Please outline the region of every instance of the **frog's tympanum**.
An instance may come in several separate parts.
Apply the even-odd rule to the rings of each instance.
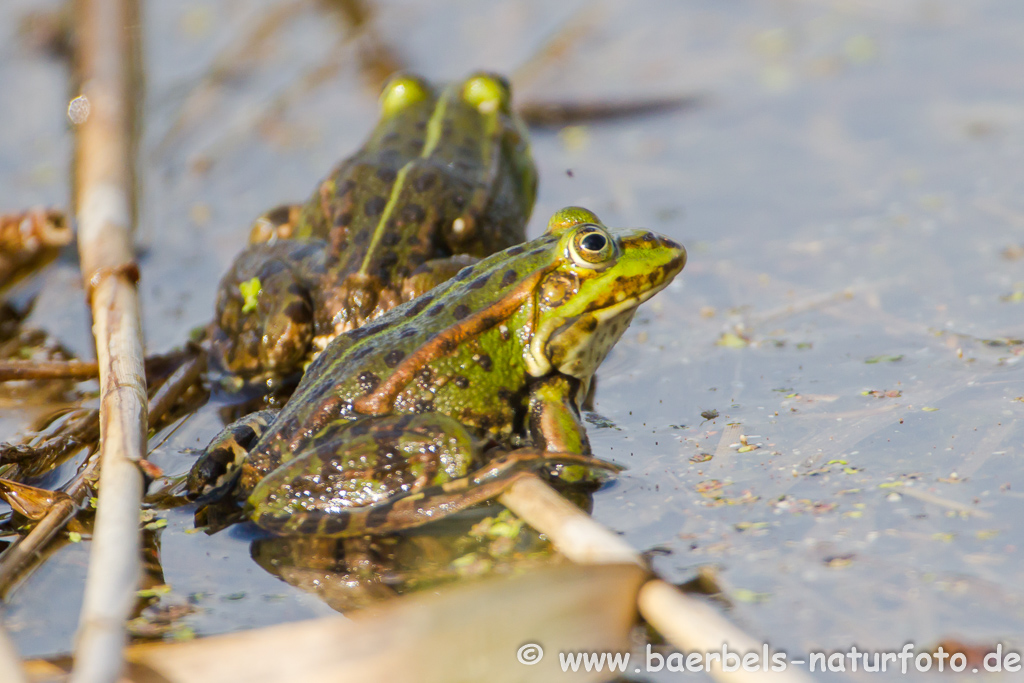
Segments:
[[[303,206],[282,206],[257,219],[247,249],[238,257],[220,285],[212,335],[214,359],[229,373],[251,380],[284,376],[297,372],[336,335],[354,329],[441,283],[475,260],[523,241],[535,194],[537,179],[523,123],[512,113],[509,86],[500,76],[477,74],[438,93],[423,80],[407,75],[394,76],[383,89],[380,121],[362,149],[335,169]]]
[[[668,239],[644,230],[609,232],[589,210],[570,208],[557,212],[540,238],[509,248],[464,269],[448,282],[360,327],[337,337],[309,367],[294,395],[277,415],[265,410],[233,424],[215,439],[192,471],[187,484],[192,495],[230,492],[245,502],[247,514],[260,526],[280,533],[348,536],[410,528],[495,496],[526,471],[545,468],[577,476],[610,466],[592,457],[579,412],[596,368],[629,324],[637,307],[667,285],[685,264],[685,249]]]

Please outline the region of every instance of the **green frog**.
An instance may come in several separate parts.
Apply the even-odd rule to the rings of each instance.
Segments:
[[[597,367],[627,327],[637,307],[666,286],[685,265],[686,250],[666,238],[644,230],[610,232],[590,211],[572,206],[555,214],[541,238],[506,249],[466,268],[445,284],[334,340],[310,366],[293,396],[278,414],[263,410],[230,426],[214,440],[190,473],[187,484],[192,496],[233,491],[257,525],[274,532],[342,537],[407,529],[496,496],[522,474],[545,468],[570,480],[615,467],[592,457],[579,410]]]
[[[220,285],[211,335],[214,360],[230,374],[253,381],[295,374],[336,335],[358,327],[439,284],[479,258],[523,241],[536,192],[537,174],[530,154],[525,124],[513,113],[509,85],[502,77],[481,72],[438,92],[422,79],[402,73],[391,78],[383,90],[379,123],[363,147],[328,176],[304,205],[278,207],[258,218],[250,236],[250,246],[238,257]]]

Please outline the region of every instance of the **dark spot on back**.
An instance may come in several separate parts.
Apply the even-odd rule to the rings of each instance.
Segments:
[[[500,285],[502,288],[510,286],[518,280],[519,276],[517,272],[513,269],[508,269],[510,270],[506,271],[501,281]]]
[[[348,360],[354,362],[359,361],[363,359],[372,351],[372,347],[369,345],[353,350],[348,356]]]
[[[401,234],[396,232],[388,231],[382,236],[381,241],[382,246],[389,247],[397,246],[401,240]]]
[[[430,190],[437,180],[437,175],[431,172],[422,174],[415,177],[412,183],[413,187],[416,191],[421,193]]]
[[[337,186],[336,194],[340,196],[349,193],[355,186],[355,182],[351,179],[346,179]]]
[[[525,246],[521,245],[516,245],[512,247],[505,252],[507,256],[517,256],[525,251]]]
[[[452,279],[455,281],[462,281],[469,277],[473,273],[472,269],[468,268],[462,268]]]
[[[397,173],[393,168],[383,166],[378,168],[376,174],[377,178],[386,183],[392,183],[396,179]]]
[[[348,338],[353,341],[358,341],[368,336],[371,332],[371,326],[365,324],[364,326],[357,328],[346,333]]]
[[[463,389],[467,388],[470,384],[469,379],[464,376],[460,375],[455,375],[452,381],[458,388]]]
[[[375,374],[371,372],[363,372],[358,377],[360,389],[366,394],[372,393],[376,389],[380,382],[380,378]]]
[[[405,356],[405,352],[399,349],[393,349],[392,351],[388,352],[384,358],[384,362],[388,367],[393,368],[399,364]]]
[[[425,217],[425,212],[422,206],[415,204],[407,204],[402,209],[400,213],[401,219],[408,223],[417,224],[423,221]]]
[[[493,363],[491,357],[486,354],[481,354],[475,359],[479,366],[486,371],[491,371],[493,367]]]
[[[408,310],[408,316],[415,316],[417,315],[433,302],[433,297],[429,295],[425,295],[416,299]]]
[[[389,514],[392,506],[389,504],[381,504],[370,509],[366,517],[365,524],[368,529],[373,529],[387,524]]]
[[[456,320],[461,320],[467,316],[470,312],[470,308],[465,304],[459,304],[454,308],[452,313]]]
[[[474,279],[469,285],[469,288],[474,289],[480,289],[484,287],[487,283],[490,277],[490,273],[486,273]],[[460,271],[460,273],[465,271],[465,268],[464,271]]]
[[[421,413],[433,412],[435,408],[433,400],[418,399],[413,406],[413,412],[418,414]]]
[[[370,427],[367,420],[358,420],[349,429],[350,434],[355,437],[362,437],[369,433]]]
[[[445,308],[443,303],[438,303],[427,311],[426,315],[433,317],[438,315],[443,312]]]
[[[296,532],[302,534],[314,534],[318,531],[319,523],[318,515],[313,514],[305,517],[295,529]]]
[[[294,301],[286,307],[284,312],[288,319],[299,325],[304,325],[309,324],[312,320],[312,312],[308,304],[304,301]]]
[[[366,215],[371,217],[379,215],[382,213],[386,205],[387,201],[384,197],[379,196],[373,197],[366,201],[364,205],[364,211]]]
[[[323,534],[340,534],[347,528],[350,520],[350,515],[346,513],[336,514],[325,516],[321,529]]]
[[[402,331],[399,335],[400,339],[408,339],[417,335],[417,330],[413,327],[408,327]]]
[[[255,430],[250,425],[240,425],[232,431],[235,441],[244,448],[248,448],[253,445],[257,437]]]

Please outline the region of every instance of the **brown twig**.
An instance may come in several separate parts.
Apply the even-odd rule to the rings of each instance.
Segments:
[[[61,504],[48,510],[46,515],[29,534],[16,540],[12,546],[6,550],[0,563],[0,596],[6,598],[23,569],[37,554],[74,516],[81,507],[93,486],[100,461],[97,453],[93,454],[76,476],[62,491],[71,499],[72,505]],[[199,354],[183,364],[154,394],[149,403],[148,418],[149,428],[154,427],[173,407],[175,403],[196,381],[205,367],[205,355]]]
[[[99,375],[98,363],[90,361],[79,361],[75,360],[61,361],[3,360],[0,364],[0,382],[26,380],[53,379],[76,379],[81,380],[95,378]]]
[[[500,497],[499,501],[533,527],[547,536],[559,551],[572,561],[585,564],[632,563],[644,565],[642,557],[619,537],[566,500],[537,476],[522,478]],[[762,652],[762,646],[702,601],[689,597],[661,579],[653,578],[641,588],[638,597],[638,608],[645,619],[674,645],[686,652],[721,652],[724,644],[734,653]],[[793,669],[778,672],[754,671],[724,671],[720,662],[709,672],[716,680],[731,683],[802,683],[809,680],[803,673]]]
[[[130,86],[138,45],[130,31],[138,31],[136,0],[80,0],[78,65],[83,97],[89,101],[89,114],[77,129],[76,172],[80,262],[91,306],[100,378],[100,431],[101,435],[99,497],[72,675],[72,683],[113,683],[123,669],[123,648],[126,641],[125,621],[131,613],[140,572],[139,518],[144,479],[137,463],[143,458],[147,432],[147,404],[137,286],[138,273],[132,245],[132,96]]]
[[[0,626],[0,679],[8,683],[27,683],[27,679],[16,650],[2,626]]]

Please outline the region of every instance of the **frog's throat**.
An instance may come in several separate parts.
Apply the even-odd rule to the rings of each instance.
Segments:
[[[541,279],[549,272],[550,268],[541,268],[527,277],[499,301],[469,316],[462,321],[447,328],[424,343],[398,365],[393,372],[375,391],[353,401],[353,408],[357,413],[365,415],[381,415],[390,411],[396,397],[429,362],[443,355],[451,353],[467,340],[505,321],[526,301],[532,296]]]
[[[557,319],[548,324],[546,331],[535,326],[535,332],[525,356],[527,371],[531,376],[540,377],[550,372],[552,365],[548,351],[550,343],[556,341],[562,334],[572,334],[572,328],[582,315],[566,319]],[[589,380],[609,349],[617,342],[619,337],[628,325],[629,317],[626,323],[615,337],[607,339],[606,348],[599,352],[600,357],[592,367],[585,367],[580,372],[578,359],[592,347],[596,331],[587,334],[588,343],[578,344],[568,352],[557,368],[560,373],[582,380]],[[585,314],[596,321],[598,330],[608,323],[625,314],[631,314],[638,306],[660,290],[653,288],[634,296],[627,298],[610,306]]]

